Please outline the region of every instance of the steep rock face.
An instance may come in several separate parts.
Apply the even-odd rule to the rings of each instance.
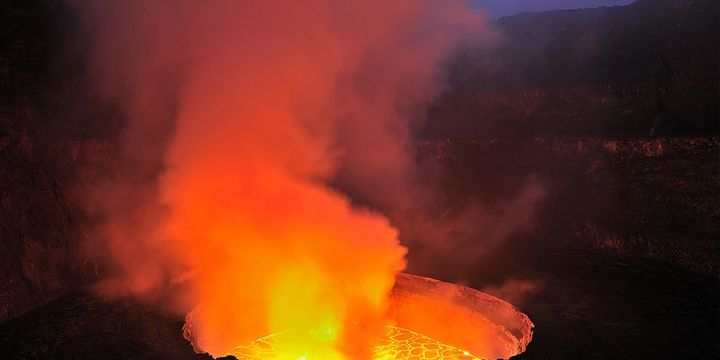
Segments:
[[[72,91],[66,91],[64,82],[78,71],[78,63],[62,68],[58,65],[67,61],[61,58],[69,55],[58,50],[72,33],[70,24],[62,23],[68,13],[67,2],[60,0],[29,0],[25,1],[0,1],[0,324],[85,284],[98,270],[83,254],[81,199],[89,182],[106,172],[109,165],[107,140],[74,139],[81,129],[76,118],[81,111],[63,113],[57,103],[77,100],[79,109],[88,106]]]
[[[563,87],[507,89],[476,92],[457,91],[444,94],[430,109],[426,133],[432,136],[457,136],[461,134],[533,135],[570,134],[648,134],[653,128],[656,111],[656,82],[651,80]],[[656,131],[681,131],[681,124],[669,123],[660,125]]]
[[[503,133],[585,135],[654,135],[695,133],[716,134],[720,131],[718,99],[720,94],[720,3],[714,0],[638,0],[630,6],[520,14],[497,20],[495,25],[501,35],[496,48],[482,51],[469,50],[461,52],[452,62],[449,82],[453,90],[438,102],[429,118],[428,135],[459,136],[473,130],[474,135]]]
[[[60,184],[45,157],[45,151],[35,139],[36,132],[43,123],[39,120],[37,101],[47,84],[47,72],[50,56],[49,29],[50,1],[31,0],[27,1],[0,1],[0,323],[19,315],[64,294],[70,287],[74,262],[72,255],[77,244],[73,242],[73,220]]]
[[[608,138],[586,137],[516,138],[497,137],[459,140],[445,139],[425,142],[419,145],[424,156],[436,158],[447,167],[449,182],[446,187],[460,203],[477,199],[488,203],[512,195],[527,176],[536,176],[547,189],[548,196],[539,208],[532,236],[545,244],[560,244],[603,249],[630,255],[648,256],[664,260],[695,271],[713,274],[720,274],[720,244],[717,240],[720,235],[720,188],[720,139],[711,137],[695,138]]]
[[[710,82],[689,84],[663,84],[656,78],[645,78],[601,83],[596,85],[585,85],[517,88],[480,91],[453,91],[445,94],[430,106],[425,134],[432,137],[443,136],[457,136],[468,134],[575,135],[596,136],[600,135],[645,136],[714,133],[719,130],[717,120],[719,116],[717,98],[720,94],[716,85]]]
[[[37,149],[25,132],[17,139],[9,137],[0,137],[0,278],[0,323],[12,318],[54,299],[93,280],[99,270],[84,250],[86,225],[82,210],[82,198],[91,185],[111,172],[113,148],[107,141],[95,139],[73,140],[57,143],[50,147]]]
[[[719,57],[717,39],[720,29],[718,25],[720,4],[712,0],[639,0],[628,6],[572,10],[562,10],[539,13],[524,13],[500,19],[494,23],[501,34],[499,45],[488,54],[473,52],[459,58],[451,80],[459,88],[482,90],[504,88],[583,84],[592,84],[621,79],[637,79],[649,76],[658,76],[668,71],[683,79],[701,80],[709,71],[716,74]],[[707,77],[706,81],[715,81]]]
[[[24,148],[22,144],[12,144],[8,138],[0,138],[0,230],[0,322],[18,315],[65,293],[72,281],[72,269],[75,265],[73,254],[77,245],[72,242],[73,232],[70,211],[57,181],[40,165],[34,160],[29,148]]]

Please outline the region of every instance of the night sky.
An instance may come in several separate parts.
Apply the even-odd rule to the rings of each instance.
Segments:
[[[488,8],[490,18],[494,19],[500,17],[507,16],[526,11],[541,11],[557,9],[568,9],[587,8],[603,6],[626,5],[635,1],[633,0],[469,0],[474,8]]]

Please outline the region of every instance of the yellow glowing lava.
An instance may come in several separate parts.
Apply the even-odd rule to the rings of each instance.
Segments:
[[[384,333],[379,337],[374,346],[373,360],[424,360],[428,359],[437,360],[481,360],[468,352],[442,343],[434,339],[403,328],[392,326],[387,326]],[[346,359],[343,355],[339,353],[330,345],[321,343],[309,344],[305,343],[301,344],[293,343],[291,332],[283,332],[260,338],[246,345],[239,346],[229,351],[225,356],[233,356],[240,360],[334,360]]]

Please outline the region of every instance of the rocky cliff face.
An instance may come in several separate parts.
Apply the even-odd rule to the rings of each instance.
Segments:
[[[0,138],[0,240],[0,285],[0,321],[16,316],[65,293],[69,288],[69,284],[72,280],[72,269],[77,266],[74,256],[77,245],[74,241],[71,212],[57,180],[41,165],[33,157],[32,150],[27,143],[13,144],[9,138]]]
[[[427,134],[434,136],[457,136],[463,134],[529,135],[574,134],[646,134],[651,131],[656,110],[655,99],[655,81],[620,82],[598,85],[590,85],[566,87],[512,89],[475,92],[464,92],[458,91],[447,93],[433,104],[428,115]],[[674,124],[663,124],[661,131],[669,130]]]
[[[498,137],[467,140],[438,140],[423,142],[420,147],[424,154],[440,160],[447,167],[451,181],[447,186],[458,199],[479,199],[490,202],[511,194],[519,186],[518,181],[529,175],[536,176],[547,188],[548,196],[538,211],[537,223],[534,227],[532,237],[546,246],[565,245],[596,248],[630,255],[651,257],[670,262],[691,270],[713,274],[720,274],[720,244],[716,241],[720,235],[720,188],[720,139],[713,137],[691,138],[607,138],[589,137],[503,138]]]
[[[708,97],[717,93],[712,84],[697,84],[693,87],[682,87],[678,85],[663,85],[655,78],[644,78],[603,83],[595,85],[583,85],[504,89],[480,91],[456,91],[445,93],[429,110],[425,134],[430,137],[456,137],[468,134],[482,134],[535,136],[539,135],[592,136],[645,136],[674,135],[712,132],[716,130],[717,108],[718,104]]]
[[[87,155],[104,153],[90,141],[73,141],[68,128],[72,126],[47,99],[59,93],[57,84],[69,69],[57,71],[59,38],[68,35],[56,30],[55,26],[67,10],[62,0],[28,0],[24,1],[0,1],[0,323],[48,302],[74,288],[81,286],[94,271],[93,266],[82,255],[82,233],[79,224],[82,220],[77,194],[83,190],[78,179],[91,179],[94,171],[104,171],[105,167],[96,165]]]
[[[521,133],[525,135],[554,134],[593,136],[602,135],[618,135],[717,134],[720,130],[718,99],[720,92],[720,4],[713,0],[639,0],[629,6],[580,10],[555,11],[544,13],[526,13],[498,20],[495,25],[501,35],[494,49],[480,51],[465,49],[452,61],[449,81],[452,91],[436,104],[428,119],[429,125],[427,133],[432,136],[462,136],[472,129],[473,134]]]
[[[38,148],[24,132],[19,138],[0,137],[0,322],[17,316],[85,284],[98,273],[97,267],[86,254],[83,247],[85,239],[81,197],[92,183],[107,175],[112,165],[112,148],[106,140],[74,140],[58,143],[51,147],[52,153]]]

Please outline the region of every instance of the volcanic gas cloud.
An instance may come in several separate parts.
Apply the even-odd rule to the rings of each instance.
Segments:
[[[356,206],[345,195],[330,186],[342,166],[371,184],[362,191],[369,192],[385,178],[401,178],[413,166],[407,150],[409,121],[438,90],[438,66],[460,41],[476,41],[487,33],[482,12],[467,11],[464,1],[379,0],[171,1],[126,0],[122,1],[77,1],[93,39],[89,74],[99,98],[119,105],[127,122],[122,141],[123,157],[115,178],[92,195],[89,208],[104,215],[97,234],[107,240],[115,275],[102,288],[142,296],[170,295],[177,310],[198,306],[193,313],[194,347],[218,356],[261,335],[291,330],[296,344],[326,344],[324,359],[369,357],[369,341],[381,330],[396,273],[404,268],[405,249],[398,243],[398,233],[384,216],[369,209]]]

